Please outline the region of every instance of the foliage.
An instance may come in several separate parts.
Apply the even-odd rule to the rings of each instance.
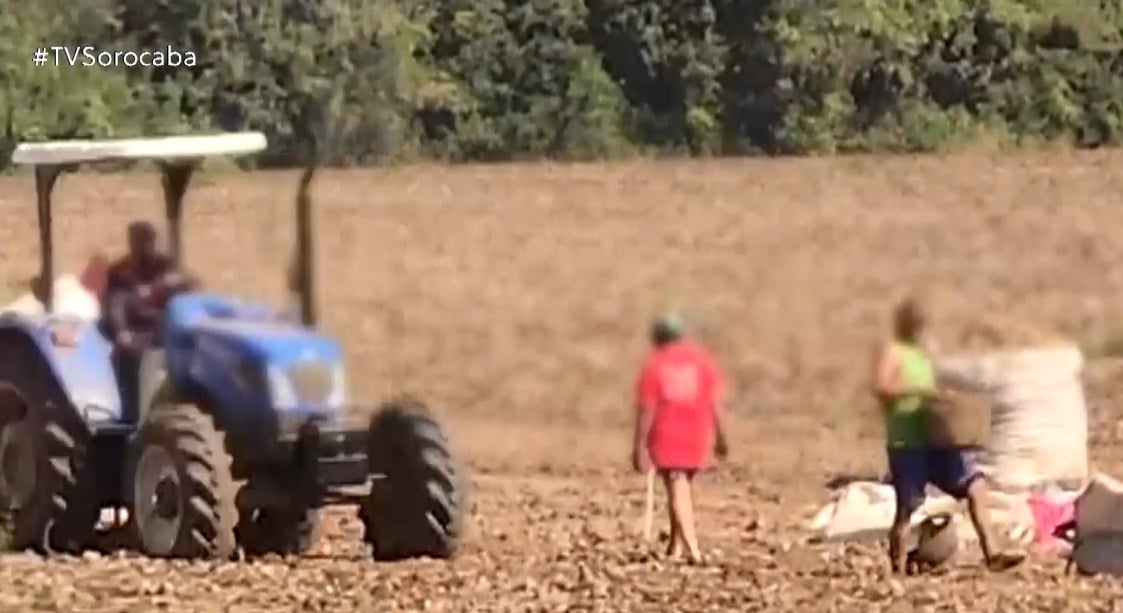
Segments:
[[[330,106],[337,136],[331,155],[336,164],[364,164],[425,156],[450,160],[498,160],[529,157],[598,158],[651,150],[697,154],[935,151],[967,146],[996,136],[1004,147],[1053,141],[1088,147],[1119,144],[1123,135],[1123,5],[1105,0],[617,0],[93,0],[83,2],[0,0],[0,155],[22,140],[241,129],[263,130],[272,142],[269,164],[292,164],[300,154],[296,117],[310,99]],[[30,57],[37,46],[86,45],[101,49],[173,49],[196,52],[198,65],[133,67],[33,66]]]

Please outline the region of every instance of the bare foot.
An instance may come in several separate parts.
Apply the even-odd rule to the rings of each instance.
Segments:
[[[703,563],[703,557],[700,552],[701,551],[695,549],[689,552],[686,557],[686,561],[691,565],[699,565]]]

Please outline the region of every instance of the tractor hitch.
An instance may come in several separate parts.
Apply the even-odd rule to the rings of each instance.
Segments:
[[[345,486],[365,486],[370,475],[367,454],[367,430],[341,426],[324,426],[310,420],[301,426],[295,436],[285,446],[289,448],[291,456],[306,478],[328,489]]]

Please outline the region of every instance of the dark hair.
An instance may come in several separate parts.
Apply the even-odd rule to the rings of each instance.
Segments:
[[[157,236],[157,232],[155,227],[151,222],[143,221],[135,221],[129,224],[127,229],[127,233],[130,239],[137,238],[148,240],[154,240]]]
[[[671,330],[656,326],[652,331],[651,337],[653,345],[661,346],[676,342],[681,339],[681,334],[677,331]]]
[[[926,324],[925,314],[919,300],[913,296],[908,296],[898,304],[894,312],[894,333],[898,338],[906,340],[915,340]]]

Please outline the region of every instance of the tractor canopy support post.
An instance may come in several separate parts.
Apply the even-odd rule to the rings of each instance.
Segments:
[[[313,179],[327,149],[327,108],[322,100],[310,96],[305,98],[293,120],[294,132],[304,144],[306,157],[303,171],[300,177],[296,199],[296,222],[297,240],[295,258],[296,288],[300,305],[302,324],[309,328],[317,326],[318,316],[315,302],[314,255],[314,232],[310,191]]]
[[[297,230],[296,261],[297,290],[300,304],[302,324],[310,328],[317,324],[318,316],[315,303],[314,255],[314,233],[311,206],[310,190],[316,168],[315,164],[309,164],[301,174],[296,201],[296,226]]]
[[[53,312],[53,292],[54,270],[53,245],[52,200],[53,191],[59,177],[66,167],[61,164],[35,165],[35,174],[37,197],[37,215],[39,230],[40,254],[40,265],[39,278],[35,281],[37,291],[47,313]]]
[[[191,178],[196,170],[198,161],[187,162],[178,161],[161,163],[162,181],[165,203],[165,215],[167,220],[170,252],[176,265],[181,265],[182,249],[182,224],[183,200]]]

